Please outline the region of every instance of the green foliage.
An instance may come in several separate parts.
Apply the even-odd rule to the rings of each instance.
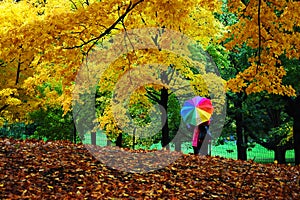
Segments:
[[[247,99],[244,103],[244,113],[245,125],[247,132],[251,132],[255,134],[260,140],[270,145],[283,146],[287,145],[290,146],[291,141],[292,124],[292,120],[287,114],[284,109],[285,104],[285,100],[281,96],[277,95],[272,95],[264,93],[250,94]]]
[[[162,132],[155,133],[151,130],[149,130],[153,132],[147,132],[145,127],[145,130],[141,129],[137,129],[140,131],[144,131],[142,133],[137,131],[135,134],[135,142],[133,138],[134,133],[123,133],[122,141],[122,145],[125,147],[132,148],[134,143],[135,148],[144,148],[148,149],[155,143],[160,142],[162,136]],[[134,122],[135,126],[144,127],[148,126],[152,123],[160,123],[160,121],[156,122],[150,121],[158,119],[152,119],[149,110],[149,105],[145,105],[144,103],[139,101],[138,103],[133,104],[128,108],[129,114],[132,118]],[[174,93],[169,95],[168,108],[168,123],[169,127],[170,139],[174,138],[177,133],[180,123],[181,119],[180,115],[180,111],[181,107]]]
[[[34,126],[32,125],[27,125],[24,123],[15,123],[11,124],[5,123],[0,129],[0,137],[11,137],[17,139],[24,139],[28,137],[32,134],[33,134]]]
[[[228,0],[222,0],[223,4],[222,5],[222,13],[215,13],[215,17],[225,26],[229,26],[233,25],[238,22],[238,17],[234,14],[229,12],[227,4],[228,2]]]
[[[169,96],[168,107],[169,108],[168,113],[169,126],[170,136],[171,140],[177,133],[178,129],[180,125],[181,119],[180,112],[181,106],[178,101],[175,94],[174,93]]]
[[[279,127],[272,128],[269,132],[269,137],[274,140],[277,138],[279,138],[283,137],[279,143],[278,146],[282,146],[293,140],[293,136],[292,125],[291,120],[290,122],[281,124]]]
[[[230,52],[226,50],[223,46],[219,45],[209,45],[207,49],[207,51],[212,58],[214,62],[220,71],[221,70],[228,69],[230,66],[229,54]]]
[[[191,58],[193,60],[200,62],[206,61],[205,53],[204,52],[203,47],[199,44],[194,44],[192,45],[188,45],[188,48],[191,53],[190,59]]]
[[[36,129],[32,137],[33,138],[49,140],[69,140],[73,141],[73,136],[74,126],[71,113],[67,113],[66,115],[63,115],[63,110],[60,108],[47,108],[47,110],[41,109],[33,112],[29,114],[31,119],[36,127]]]
[[[299,79],[300,75],[300,60],[298,59],[289,59],[284,56],[281,56],[282,65],[285,66],[285,71],[286,69],[287,74],[283,79],[283,83],[288,85],[292,85],[298,93],[300,90],[300,83]]]

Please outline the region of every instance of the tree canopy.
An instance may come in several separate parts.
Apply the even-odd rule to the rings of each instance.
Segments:
[[[255,1],[249,0],[244,1],[234,0],[228,0],[228,7],[229,11],[234,13],[238,18],[238,22],[230,26],[230,30],[225,38],[232,38],[224,45],[229,49],[235,51],[239,51],[235,48],[246,44],[247,46],[257,50],[257,53],[249,58],[250,66],[246,69],[238,73],[236,77],[228,81],[228,86],[233,92],[246,91],[248,94],[257,92],[266,91],[270,93],[282,95],[295,96],[295,91],[291,85],[284,85],[281,80],[286,74],[285,67],[281,61],[280,56],[284,55],[289,58],[299,58],[299,15],[295,14],[300,12],[299,7],[299,1],[271,0],[266,1],[262,0]]]
[[[9,120],[23,120],[26,113],[48,104],[62,104],[65,112],[71,110],[71,97],[73,84],[76,74],[82,63],[93,47],[116,34],[133,28],[154,27],[166,28],[179,31],[194,39],[200,41],[204,46],[216,38],[211,36],[220,35],[221,25],[215,20],[212,12],[220,8],[218,1],[187,1],[183,7],[180,1],[146,1],[142,0],[134,1],[75,1],[63,1],[42,2],[32,1],[21,1],[17,3],[6,1],[1,2],[1,24],[1,50],[0,54],[2,74],[1,95],[6,98],[1,98],[1,109],[6,111],[1,112],[2,119]],[[63,93],[58,93],[54,88],[61,84]],[[39,89],[42,85],[44,91],[43,96]]]

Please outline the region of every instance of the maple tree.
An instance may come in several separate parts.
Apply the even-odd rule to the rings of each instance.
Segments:
[[[219,11],[221,4],[217,1],[188,1],[183,8],[180,1],[159,1],[140,1],[125,2],[117,1],[53,1],[45,3],[41,1],[21,1],[17,3],[11,3],[11,1],[1,1],[1,41],[0,63],[1,67],[1,100],[0,109],[2,122],[7,120],[11,122],[26,121],[26,113],[47,106],[62,105],[65,113],[71,110],[73,83],[76,73],[91,49],[112,36],[134,28],[157,27],[180,31],[201,43],[205,49],[213,39],[210,35],[217,36],[222,34],[222,28],[211,11]],[[229,49],[238,50],[233,48],[246,43],[249,47],[259,50],[257,55],[248,60],[252,63],[246,70],[239,72],[235,79],[228,80],[228,86],[233,92],[244,91],[248,94],[265,90],[272,93],[291,96],[295,94],[291,87],[283,85],[281,80],[285,74],[280,56],[284,54],[288,58],[298,58],[298,40],[297,15],[293,14],[298,12],[298,1],[228,1],[228,9],[237,15],[238,20],[230,23],[230,31],[224,37],[234,38],[225,45]],[[129,53],[126,61],[119,59],[113,63],[113,67],[124,66],[123,61],[127,64],[127,70],[135,68],[131,62],[135,55]],[[105,111],[107,121],[111,114],[108,107]],[[195,79],[194,85],[201,85],[201,79]],[[151,60],[147,53],[140,51],[146,59]],[[179,64],[182,60],[175,60],[168,60]],[[113,125],[111,130],[118,133]],[[61,87],[62,92],[58,92],[57,87]],[[158,55],[158,52],[152,51],[153,55]],[[251,29],[251,31],[240,31],[246,29]],[[16,17],[7,17],[13,14]]]
[[[285,96],[285,100],[287,103],[285,107],[286,112],[290,115],[289,116],[293,118],[293,134],[292,134],[294,142],[295,158],[295,163],[300,164],[300,148],[298,144],[300,143],[299,132],[300,134],[300,129],[299,125],[300,117],[298,114],[300,113],[299,106],[300,101],[299,94],[298,92],[298,96],[295,98],[286,98]],[[283,82],[286,82],[292,84],[294,88],[298,91],[300,90],[299,83],[298,79],[300,75],[299,67],[300,63],[299,64],[300,60],[295,58],[290,60],[283,59],[287,66],[289,66],[287,73],[287,75]]]
[[[299,21],[295,14],[300,12],[298,9],[299,1],[274,1],[270,0],[266,1],[262,0],[256,1],[248,1],[228,0],[228,6],[229,10],[238,16],[238,23],[236,23],[230,27],[230,31],[225,36],[233,39],[224,45],[229,49],[245,44],[254,49],[258,49],[258,53],[249,59],[251,66],[238,74],[236,78],[232,79],[228,82],[228,87],[233,91],[239,91],[244,90],[249,94],[254,92],[267,91],[271,93],[291,96],[295,95],[294,89],[290,86],[286,86],[282,84],[282,78],[286,73],[279,57],[284,54],[289,58],[295,58],[299,57],[298,47],[299,43],[297,39],[299,34],[295,27]]]
[[[116,118],[128,125],[131,123],[129,119],[125,117],[127,108],[119,102],[126,102],[129,93],[134,89],[136,90],[128,101],[129,108],[131,103],[142,102],[145,106],[150,108],[152,103],[153,104],[157,103],[162,106],[156,111],[152,112],[162,112],[161,124],[164,124],[162,128],[162,143],[165,147],[170,141],[169,134],[168,119],[165,119],[165,116],[169,116],[168,108],[169,100],[172,94],[179,100],[180,104],[183,104],[182,100],[187,98],[196,94],[204,96],[208,94],[208,89],[211,89],[212,94],[218,94],[221,96],[212,96],[218,100],[215,105],[218,112],[224,103],[224,97],[222,100],[222,94],[224,94],[224,90],[223,81],[212,73],[204,74],[202,75],[203,72],[197,71],[193,73],[191,64],[182,68],[182,60],[176,61],[173,56],[165,53],[160,55],[161,54],[156,53],[156,59],[164,61],[164,66],[159,65],[158,67],[154,65],[150,66],[146,71],[144,66],[142,70],[133,66],[128,77],[122,77],[124,72],[119,69],[123,67],[121,63],[108,71],[110,72],[105,74],[99,85],[101,92],[110,91],[115,88],[113,103],[106,106],[108,106],[106,110],[99,120],[100,122],[100,126],[110,133],[115,134],[115,129],[122,127],[116,120]],[[127,133],[133,131],[133,130],[141,134],[147,134],[147,127],[144,126],[138,130],[127,127]],[[180,72],[191,80],[187,82],[180,76]],[[142,79],[149,79],[144,86],[140,84],[143,83]],[[151,58],[150,56],[144,59],[151,62]],[[152,128],[148,131],[153,133],[154,129]],[[134,63],[138,66],[144,63]],[[208,88],[206,84],[210,84],[212,87]],[[194,92],[188,92],[194,87]],[[170,108],[177,104],[171,104]],[[158,123],[155,127],[161,127]],[[116,71],[120,73],[116,76]],[[121,135],[123,131],[119,129]],[[105,112],[110,113],[108,116]],[[134,127],[134,123],[130,125]],[[153,127],[153,123],[149,126]],[[158,57],[163,55],[163,58]],[[208,76],[211,79],[208,81]],[[179,112],[177,109],[177,116]]]
[[[230,26],[230,31],[226,34],[226,38],[231,38],[231,40],[227,40],[225,46],[229,49],[238,50],[234,48],[244,45],[257,50],[257,53],[249,58],[250,67],[238,73],[236,77],[228,80],[228,88],[234,92],[244,92],[248,94],[266,91],[270,93],[286,96],[296,96],[295,89],[290,85],[283,84],[283,78],[286,74],[286,67],[282,61],[282,55],[289,59],[299,59],[299,1],[281,1],[265,0],[253,1],[249,0],[245,1],[229,0],[227,5],[229,10],[236,15],[238,20],[234,24]],[[299,134],[299,129],[296,125],[299,119],[295,114],[294,117],[294,132],[295,160],[299,165],[300,159],[300,149],[298,144],[300,143]],[[295,103],[290,104],[296,109]]]
[[[248,94],[242,92],[238,93],[235,93],[228,91],[227,96],[228,107],[227,112],[227,121],[223,131],[224,135],[227,133],[232,133],[236,132],[238,158],[246,160],[249,145],[251,146],[250,140],[262,145],[269,150],[274,150],[275,159],[280,163],[285,163],[285,151],[291,148],[292,141],[290,128],[291,130],[290,120],[286,115],[284,107],[286,103],[285,97],[264,92]],[[249,66],[248,59],[255,51],[248,47],[244,46],[240,48],[236,48],[237,52],[229,52],[230,67],[221,70],[222,77],[227,80],[236,76],[236,74]],[[288,72],[283,81],[285,83],[289,83],[294,85],[295,79],[299,73],[292,73],[291,69],[297,66],[296,65],[292,65],[285,61],[284,64]]]
[[[293,144],[294,140],[293,135],[293,120],[292,116],[288,116],[291,108],[285,109],[285,107],[289,106],[289,98],[279,95],[272,95],[264,93],[259,94],[250,95],[251,98],[247,100],[247,110],[246,119],[244,124],[249,134],[255,141],[268,149],[271,149],[275,151],[275,159],[279,162],[285,163],[285,151],[288,149],[294,149]],[[298,82],[297,80],[299,76],[299,62],[296,58],[291,60],[286,58],[285,56],[281,56],[280,58],[288,74],[283,78],[283,83],[293,85],[296,91],[299,89]],[[260,123],[261,130],[257,130],[256,128],[250,128],[252,127],[256,127],[258,122]],[[297,122],[298,120],[293,119]],[[256,123],[253,121],[257,121]]]
[[[72,110],[72,94],[74,87],[74,81],[78,71],[90,53],[101,44],[119,33],[125,33],[129,30],[138,28],[157,27],[177,31],[199,42],[204,48],[222,34],[222,26],[214,17],[213,12],[217,12],[220,8],[220,1],[186,1],[183,7],[181,1],[134,0],[134,1],[109,0],[105,1],[54,1],[50,3],[41,1],[21,1],[17,3],[6,1],[1,2],[1,10],[6,10],[0,14],[1,19],[10,19],[1,21],[1,50],[0,54],[3,78],[2,90],[3,101],[1,107],[2,121],[7,120],[12,122],[15,120],[26,121],[26,114],[42,107],[61,105],[65,113]],[[153,60],[160,52],[153,50],[148,52],[139,52],[145,54],[144,59],[138,62],[142,63],[146,59]],[[134,63],[130,63],[134,58],[134,54],[127,53],[127,64],[125,72],[133,67]],[[125,61],[116,57],[115,67],[121,67],[120,62]],[[195,86],[201,84],[201,78],[191,80]],[[168,57],[168,62],[174,64],[182,62],[178,60],[171,62],[172,56]],[[21,14],[13,18],[9,16],[17,12]],[[56,87],[61,87],[61,92],[56,91]],[[105,110],[105,114],[109,116],[109,111]],[[114,128],[115,133],[119,132]],[[178,64],[178,70],[184,70],[180,69]]]
[[[1,12],[0,16],[1,30],[0,28],[1,40],[0,45],[1,49],[0,53],[1,75],[1,84],[0,88],[1,100],[0,111],[1,109],[0,120],[1,125],[4,121],[11,122],[25,121],[27,112],[40,106],[40,104],[38,100],[34,98],[34,100],[27,94],[23,85],[25,80],[29,77],[33,75],[36,69],[35,66],[38,60],[39,54],[39,46],[29,45],[24,38],[26,38],[30,41],[43,41],[37,38],[38,33],[34,36],[34,30],[29,27],[33,22],[38,23],[46,17],[51,15],[55,12],[61,12],[66,9],[63,4],[67,2],[58,2],[52,1],[46,4],[38,1],[22,1],[14,4],[12,1],[0,1],[0,8]],[[42,73],[38,75],[45,78],[45,73]],[[23,32],[19,31],[23,28]]]
[[[293,149],[293,144],[292,133],[292,127],[291,120],[288,116],[284,109],[285,103],[283,97],[278,95],[272,95],[263,93],[261,94],[253,94],[248,97],[244,103],[244,107],[246,108],[246,112],[244,114],[244,129],[247,135],[257,143],[269,150],[274,150],[274,159],[279,163],[286,163],[285,155],[287,150]]]

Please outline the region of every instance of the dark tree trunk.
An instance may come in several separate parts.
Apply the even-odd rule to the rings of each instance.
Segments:
[[[135,138],[136,134],[136,128],[134,128],[133,133],[132,145],[132,149],[135,149],[135,145],[136,137]]]
[[[282,163],[282,164],[286,163],[285,155],[287,150],[291,149],[292,145],[291,142],[289,142],[281,146],[279,146],[280,142],[283,138],[279,138],[275,141],[271,141],[265,142],[260,138],[255,135],[255,133],[249,131],[249,136],[253,139],[259,144],[265,148],[269,150],[273,150],[275,155],[274,160],[276,160],[279,162],[277,163]]]
[[[238,101],[234,102],[235,107],[237,110],[235,116],[236,125],[237,143],[237,147],[238,159],[243,160],[247,160],[247,147],[245,141],[243,130],[243,122],[242,105],[242,101],[240,100],[236,100]],[[242,95],[238,94],[239,97]]]
[[[0,108],[0,112],[1,112],[6,109],[9,105],[5,105]]]
[[[286,152],[286,148],[279,146],[278,147],[274,149],[275,157],[274,161],[275,160],[277,160],[279,164],[285,164],[286,162],[285,156]]]
[[[120,147],[121,149],[122,145],[122,133],[119,133],[119,134],[116,141],[116,146]]]
[[[294,144],[295,160],[295,164],[298,165],[300,164],[300,95],[298,95],[294,102],[293,108],[294,112],[294,117],[293,130]]]
[[[293,136],[294,138],[294,145],[295,161],[295,165],[299,165],[300,163],[300,129],[296,129],[294,128]],[[297,122],[294,122],[294,126],[295,128],[295,123],[297,123]],[[298,119],[298,123],[299,122],[300,122],[300,119]],[[294,120],[296,120],[295,118]]]
[[[91,135],[91,143],[92,145],[96,145],[96,132],[92,132]]]
[[[299,165],[300,163],[300,95],[298,95],[295,100],[294,100],[290,98],[286,100],[288,100],[286,108],[287,113],[293,118],[293,131],[294,145],[295,161],[295,165]]]
[[[169,148],[168,143],[169,145],[169,134],[168,117],[168,97],[169,99],[168,89],[164,88],[162,89],[161,90],[161,96],[160,103],[162,107],[161,110],[162,113],[161,117],[161,121],[163,125],[162,130],[162,137],[161,141],[162,147],[166,147]]]
[[[73,119],[73,129],[71,134],[72,134],[73,141],[76,145],[76,140],[77,134],[76,133],[77,129],[76,131],[76,125]]]
[[[16,86],[19,82],[20,75],[21,69],[21,63],[22,62],[18,61],[18,64],[16,78],[15,84]]]

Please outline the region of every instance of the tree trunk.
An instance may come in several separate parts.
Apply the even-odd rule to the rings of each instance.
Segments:
[[[169,145],[169,135],[168,118],[168,97],[169,99],[168,89],[164,88],[162,89],[161,90],[161,96],[160,103],[162,107],[161,110],[162,114],[161,117],[161,121],[163,125],[162,130],[162,137],[161,141],[162,147],[164,147],[169,148],[168,143]]]
[[[20,75],[21,69],[21,62],[19,59],[18,64],[17,71],[15,84],[16,86],[19,82]]]
[[[299,128],[300,124],[299,125],[300,121],[300,118],[296,118],[295,116],[294,121],[293,129],[294,145],[295,161],[295,165],[299,165],[300,163],[300,126]],[[298,111],[299,113],[300,111],[300,110]]]
[[[279,164],[280,163],[286,163],[285,154],[287,150],[291,149],[292,146],[293,145],[289,142],[281,146],[279,146],[279,142],[280,142],[282,138],[279,138],[278,141],[266,142],[265,142],[260,138],[252,132],[249,132],[250,137],[255,140],[255,142],[259,144],[265,148],[269,150],[273,150],[275,155],[274,160],[277,160]]]
[[[116,146],[120,147],[121,149],[122,145],[122,133],[119,133],[119,134],[116,141]]]
[[[77,137],[76,133],[77,129],[76,131],[76,125],[74,121],[73,122],[73,129],[71,134],[72,134],[73,141],[76,145],[76,137]]]
[[[294,147],[295,161],[295,165],[299,165],[300,163],[300,95],[298,95],[295,100],[291,99],[292,98],[287,98],[287,102],[286,109],[287,113],[293,118],[293,129]]]
[[[294,143],[295,162],[295,165],[299,165],[300,163],[300,95],[298,95],[295,100],[294,103],[293,107],[294,113],[293,131]]]
[[[236,125],[237,143],[237,147],[238,159],[243,160],[247,160],[247,147],[245,143],[245,140],[243,132],[243,122],[242,105],[242,101],[238,100],[236,101],[238,102],[234,102],[235,107],[237,110],[235,115]],[[240,95],[238,94],[238,96],[242,96]]]
[[[92,145],[96,145],[96,132],[92,132],[91,135],[91,143]]]
[[[132,149],[135,149],[135,145],[136,137],[135,138],[136,134],[136,128],[134,128],[133,133],[132,145]]]
[[[276,161],[280,164],[285,164],[286,162],[285,156],[286,152],[286,148],[279,146],[277,147],[276,147],[274,151],[275,155],[275,159],[273,160],[278,160]]]

